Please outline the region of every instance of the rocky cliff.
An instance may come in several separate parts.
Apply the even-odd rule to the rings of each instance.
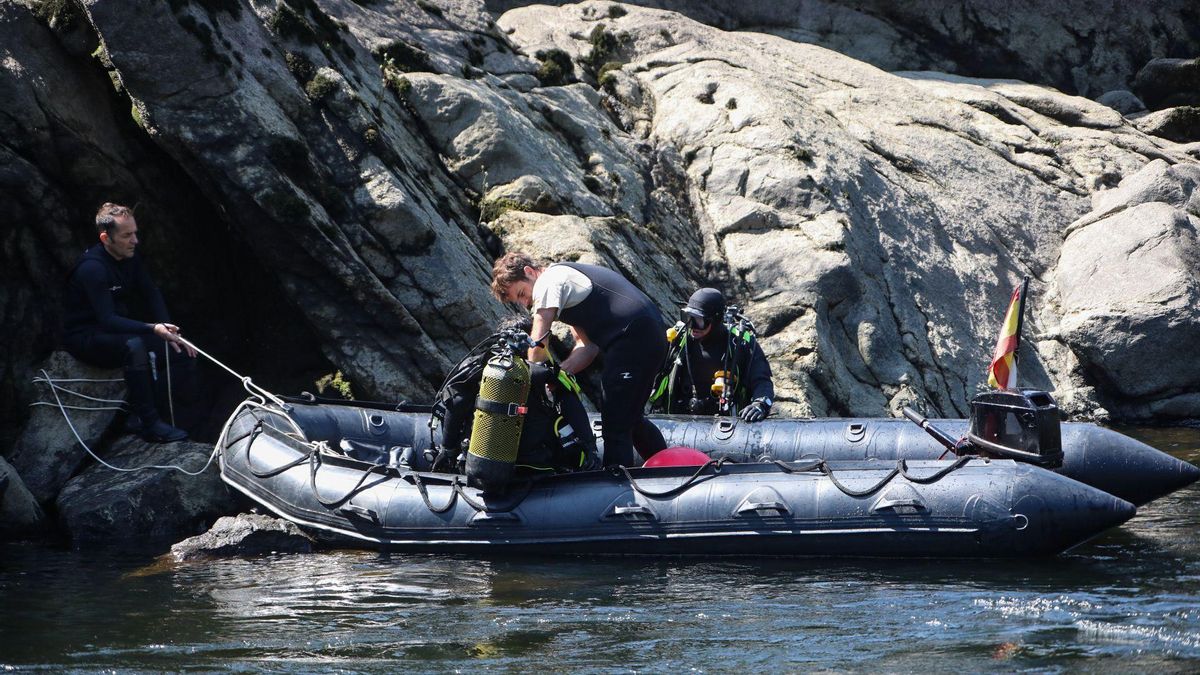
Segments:
[[[1200,366],[1185,358],[1200,332],[1197,242],[1200,135],[1187,122],[1198,101],[1163,93],[1163,82],[1188,82],[1200,37],[1191,3],[1113,4],[1113,12],[964,0],[937,11],[895,8],[884,2],[559,4],[432,0],[389,2],[369,0],[0,0],[0,189],[8,222],[0,251],[6,445],[22,417],[32,368],[54,342],[62,281],[79,250],[91,241],[90,215],[101,200],[137,203],[145,254],[188,336],[257,381],[289,392],[339,369],[359,397],[426,400],[453,362],[510,309],[490,299],[489,262],[504,249],[523,248],[547,258],[601,262],[636,280],[668,313],[699,284],[719,285],[752,316],[775,372],[782,411],[803,415],[886,415],[915,400],[946,416],[961,416],[981,382],[1008,293],[1027,274],[1032,280],[1021,384],[1054,390],[1071,414],[1155,421],[1200,417]]]

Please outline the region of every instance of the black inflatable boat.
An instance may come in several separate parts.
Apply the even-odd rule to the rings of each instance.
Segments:
[[[726,456],[741,461],[768,458],[791,461],[817,457],[829,460],[911,460],[935,458],[983,449],[986,454],[1032,463],[1117,496],[1139,506],[1200,480],[1200,468],[1111,429],[1088,423],[1058,423],[1056,410],[1043,392],[984,393],[973,403],[972,420],[939,419],[926,422],[933,434],[908,420],[895,418],[800,419],[772,418],[751,425],[731,418],[700,418],[692,416],[651,416],[670,446],[691,446],[715,457]],[[1010,434],[987,432],[991,422],[1002,429],[1007,426]],[[599,415],[592,416],[593,428],[599,428]]]
[[[1129,502],[1029,462],[968,456],[937,459],[938,451],[918,460],[903,444],[927,445],[923,433],[902,442],[900,429],[882,421],[782,421],[725,428],[708,420],[659,419],[670,436],[717,455],[721,443],[754,461],[766,443],[775,449],[765,462],[714,458],[700,466],[612,468],[518,480],[503,494],[488,494],[469,486],[463,474],[429,472],[438,432],[430,429],[428,407],[335,404],[308,399],[247,400],[233,413],[218,442],[222,479],[276,514],[341,544],[418,551],[588,554],[939,557],[1014,557],[1054,555],[1130,518],[1136,508]],[[800,457],[819,453],[857,455],[852,461]],[[844,436],[850,428],[858,438],[816,441],[816,437]],[[798,446],[786,452],[775,444],[786,437]],[[713,448],[703,446],[714,429]]]
[[[992,456],[1032,463],[1104,491],[1139,506],[1200,480],[1199,468],[1116,431],[1088,423],[1060,423],[1052,399],[1039,391],[981,394],[972,407],[972,420],[909,420],[894,418],[829,418],[795,419],[772,417],[752,425],[735,419],[694,416],[650,416],[671,446],[693,447],[716,459],[725,457],[741,463],[767,460],[798,461],[811,459],[842,460],[930,460],[972,453],[982,446],[990,447]],[[405,448],[428,448],[442,440],[439,432],[429,430],[430,407],[418,405],[364,404],[349,406],[311,397],[285,398],[294,417],[312,440],[339,443],[344,437],[374,445],[389,444]],[[431,458],[418,451],[408,464],[422,470],[429,468]],[[600,415],[592,414],[592,430],[600,443]],[[989,431],[989,427],[1009,430],[1005,436]]]

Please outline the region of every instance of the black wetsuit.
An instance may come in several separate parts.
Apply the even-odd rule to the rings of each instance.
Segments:
[[[644,409],[656,372],[666,355],[666,344],[663,338],[665,324],[660,312],[649,298],[621,275],[604,267],[579,263],[559,263],[583,273],[592,282],[592,290],[582,302],[570,308],[559,308],[557,319],[582,330],[604,355],[601,379],[603,390],[601,410],[605,465],[636,465],[635,445],[644,459],[666,447],[660,431],[644,417]]]
[[[725,325],[717,324],[710,333],[700,340],[685,338],[678,363],[667,364],[668,371],[661,375],[668,378],[666,392],[651,405],[654,412],[712,415],[721,413],[719,397],[713,395],[711,389],[715,373],[724,370],[732,370],[736,383],[727,413],[733,413],[743,408],[751,401],[759,398],[774,399],[772,376],[768,362],[756,340],[747,341],[733,336]]]
[[[155,401],[157,385],[152,378],[153,366],[163,362],[168,348],[164,340],[154,335],[154,324],[170,322],[163,296],[145,270],[141,257],[137,255],[121,260],[114,259],[101,244],[96,244],[84,252],[71,273],[64,299],[64,326],[63,345],[68,352],[85,363],[108,368],[124,367],[130,402],[133,411],[147,430],[159,417]],[[195,416],[195,358],[175,358],[170,360],[173,387],[178,396],[185,417]],[[146,317],[148,321],[134,320],[132,316]],[[155,364],[151,364],[150,353],[155,354]]]
[[[93,365],[112,368],[129,365],[127,343],[133,338],[142,338],[145,344],[161,344],[162,340],[154,337],[154,323],[169,322],[169,317],[161,293],[149,277],[138,254],[119,261],[112,257],[100,243],[86,250],[72,271],[64,301],[64,345],[70,353],[85,362]],[[151,320],[146,322],[128,318],[135,313]]]

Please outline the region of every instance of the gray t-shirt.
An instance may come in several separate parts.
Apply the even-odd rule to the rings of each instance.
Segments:
[[[560,311],[577,305],[588,297],[592,289],[592,282],[585,274],[573,268],[563,265],[554,264],[543,270],[534,284],[531,292],[533,304],[531,311],[535,313],[541,309],[556,309]]]

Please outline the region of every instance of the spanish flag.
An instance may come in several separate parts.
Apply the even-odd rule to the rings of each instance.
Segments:
[[[1023,319],[1023,309],[1028,283],[1028,276],[1021,285],[1014,289],[999,335],[994,352],[992,362],[988,370],[988,382],[991,387],[1004,389],[1016,389],[1017,381],[1017,358]]]

